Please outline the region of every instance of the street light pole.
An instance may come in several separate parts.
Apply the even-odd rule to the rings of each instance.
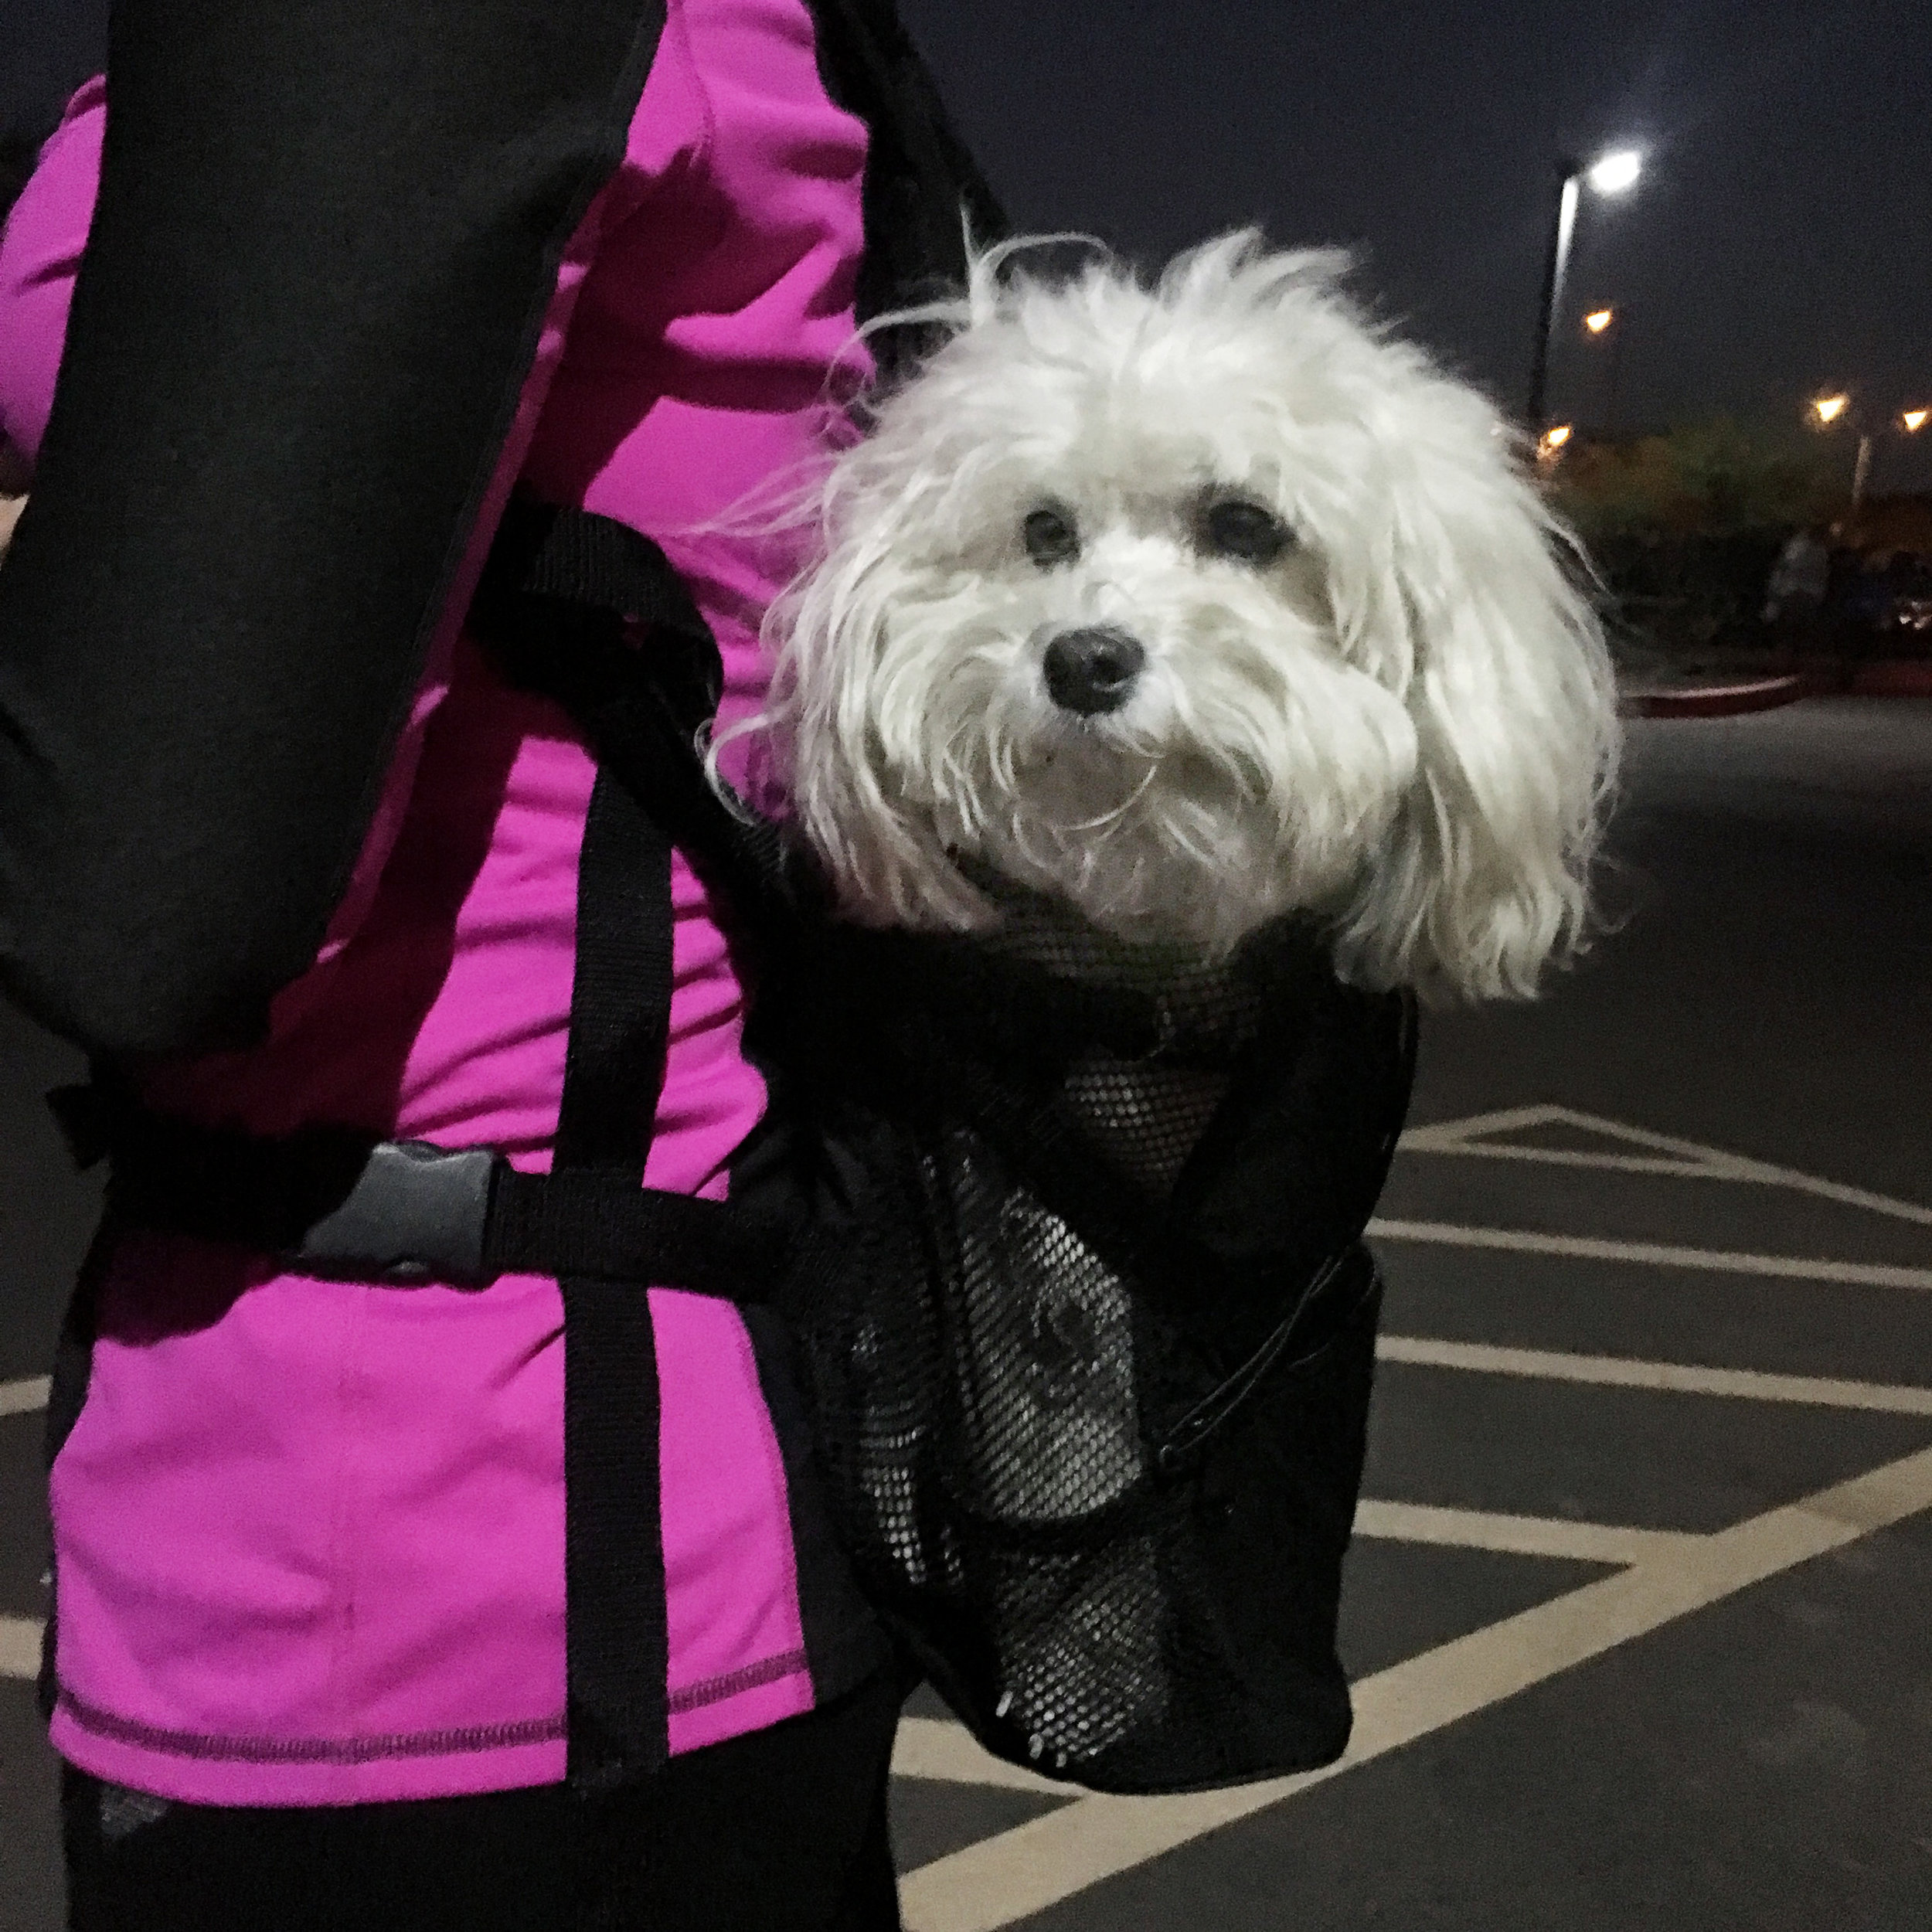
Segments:
[[[1559,163],[1557,198],[1547,252],[1530,381],[1527,415],[1529,428],[1539,431],[1546,411],[1550,349],[1563,292],[1580,196],[1582,168],[1576,161],[1566,159]]]
[[[1874,454],[1875,436],[1871,428],[1859,427],[1851,491],[1850,509],[1854,515],[1862,506],[1867,492]],[[1838,392],[1814,398],[1810,406],[1811,417],[1821,429],[1828,429],[1842,420],[1856,423],[1860,413],[1853,409],[1853,399],[1848,392]],[[1924,425],[1931,413],[1922,409],[1901,411],[1897,420],[1899,427],[1908,435],[1915,434]]]
[[[1621,151],[1606,155],[1588,167],[1571,158],[1560,161],[1557,171],[1557,196],[1546,258],[1529,395],[1528,420],[1532,431],[1540,432],[1546,410],[1551,347],[1559,323],[1583,187],[1586,183],[1601,196],[1621,194],[1634,185],[1641,171],[1641,158],[1634,151]]]

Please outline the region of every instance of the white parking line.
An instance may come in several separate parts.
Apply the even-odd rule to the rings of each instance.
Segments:
[[[1733,1173],[1704,1162],[1661,1155],[1628,1155],[1573,1149],[1477,1142],[1464,1145],[1404,1148],[1403,1151],[1498,1159],[1683,1178],[1735,1181],[1758,1178]]]
[[[1373,1539],[1626,1566],[1681,1553],[1679,1545],[1702,1539],[1692,1532],[1664,1532],[1557,1519],[1547,1519],[1366,1498],[1359,1503],[1354,1525],[1356,1536]]]
[[[1091,1796],[936,1861],[903,1879],[900,1896],[906,1932],[995,1932],[1097,1883],[1301,1792],[1744,1589],[1932,1507],[1932,1449],[1902,1459],[1712,1536],[1688,1537],[1666,1553],[1393,1667],[1355,1685],[1356,1729],[1348,1753],[1325,1770],[1232,1790],[1152,1799]]]
[[[907,1717],[900,1719],[890,1768],[894,1776],[933,1781],[995,1787],[1078,1801],[1086,1795],[1078,1787],[1051,1780],[994,1757],[979,1745],[964,1725],[954,1720]]]
[[[1526,1230],[1376,1218],[1368,1223],[1367,1233],[1384,1240],[1492,1250],[1750,1275],[1932,1291],[1932,1268],[1837,1261],[1551,1234]]]
[[[1502,1134],[1547,1125],[1560,1119],[1563,1110],[1554,1104],[1536,1104],[1471,1116],[1452,1121],[1404,1128],[1398,1144],[1403,1151],[1440,1151],[1478,1136]]]
[[[50,1393],[50,1379],[46,1376],[0,1383],[0,1417],[33,1412],[46,1408]]]
[[[1552,1104],[1508,1110],[1409,1129],[1398,1144],[1405,1152],[1498,1158],[1753,1183],[1801,1192],[1920,1225],[1932,1226],[1932,1207],[1834,1182],[1733,1152]],[[1645,1156],[1605,1154],[1590,1150],[1547,1148],[1492,1140],[1490,1136],[1558,1124],[1652,1151]]]
[[[0,1679],[34,1679],[39,1669],[42,1624],[36,1620],[9,1615],[0,1617]]]
[[[1377,1359],[1406,1364],[1588,1384],[1932,1417],[1932,1386],[1884,1384],[1714,1368],[1698,1365],[1534,1350],[1385,1334],[1376,1342]]]

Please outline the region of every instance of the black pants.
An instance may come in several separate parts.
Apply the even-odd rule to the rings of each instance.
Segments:
[[[648,1784],[589,1800],[560,1787],[355,1807],[262,1809],[155,1804],[70,1768],[63,1787],[63,1815],[73,1932],[899,1932],[886,1808],[888,1765],[902,1686],[888,1674],[823,1710],[680,1757]]]

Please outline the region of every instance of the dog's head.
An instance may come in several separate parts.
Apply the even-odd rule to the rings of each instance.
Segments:
[[[1267,253],[1244,233],[1184,256],[1150,289],[1107,260],[1058,284],[1014,273],[1005,250],[979,259],[966,298],[937,314],[947,338],[913,377],[877,402],[872,430],[832,471],[820,560],[771,614],[779,659],[767,716],[802,831],[828,866],[848,913],[871,922],[971,929],[994,915],[967,875],[986,869],[1063,899],[1112,934],[1219,952],[1290,909],[1324,916],[1343,972],[1365,984],[1477,995],[1529,992],[1544,962],[1576,944],[1617,733],[1608,659],[1565,543],[1488,403],[1362,319],[1338,289],[1335,257]]]

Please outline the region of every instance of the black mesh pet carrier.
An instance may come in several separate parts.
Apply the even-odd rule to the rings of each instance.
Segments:
[[[1407,1003],[1340,986],[1311,930],[1285,921],[1215,968],[1111,942],[1043,903],[1014,898],[998,937],[970,944],[820,928],[801,940],[762,1004],[753,1045],[782,1078],[770,1141],[743,1169],[742,1185],[769,1162],[810,1205],[783,1288],[835,1516],[869,1590],[952,1706],[995,1753],[1098,1789],[1145,1792],[1225,1784],[1328,1762],[1346,1745],[1351,1709],[1334,1642],[1342,1570],[1361,1472],[1380,1283],[1361,1238],[1406,1105],[1413,1032]]]

